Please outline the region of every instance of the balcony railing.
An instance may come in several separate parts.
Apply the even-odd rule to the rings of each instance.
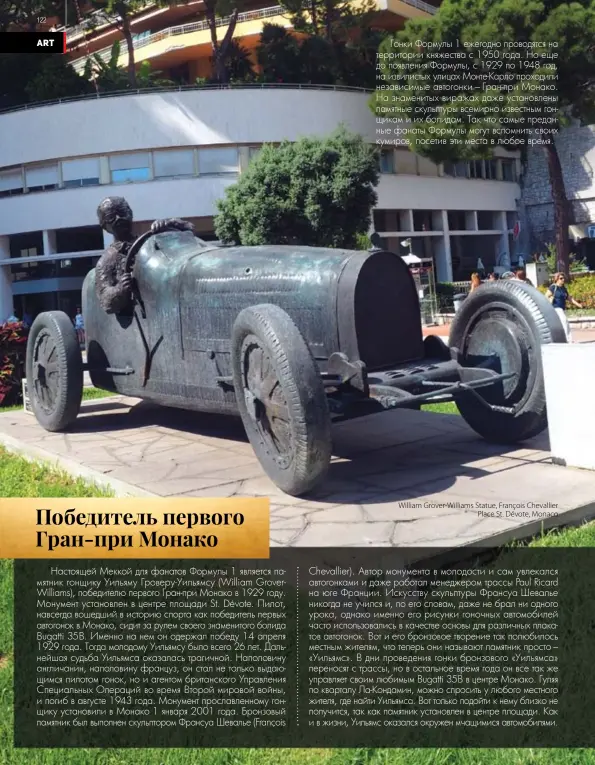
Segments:
[[[182,25],[170,27],[133,41],[134,48],[138,49],[168,38],[208,30],[209,26],[206,20],[203,20]],[[281,5],[265,8],[238,14],[237,22],[240,23],[248,21],[268,18],[284,14],[286,11]],[[437,8],[421,0],[402,0],[407,4],[431,14],[437,13]],[[108,46],[97,52],[103,61],[107,61],[110,57],[112,46]],[[75,70],[80,73],[85,67],[85,58],[76,60],[73,64]],[[220,27],[229,25],[232,17],[225,17],[216,19],[216,25]]]
[[[115,14],[108,14],[103,11],[98,10],[91,14],[79,24],[67,27],[55,27],[58,32],[66,31],[67,42],[83,35],[88,32],[96,31],[100,29],[114,24],[115,18]],[[135,13],[140,14],[146,10],[157,5],[153,0],[150,0],[138,9]]]
[[[432,15],[437,14],[438,8],[428,3],[423,0],[403,0],[403,2],[411,6],[428,13]]]
[[[57,31],[66,31],[67,42],[81,36],[90,31],[94,31],[114,24],[114,16],[101,11],[96,11],[80,23],[76,25],[67,27],[56,27]],[[437,8],[422,0],[403,0],[403,2],[417,8],[430,14],[436,14]],[[150,8],[156,7],[158,4],[150,0],[138,9],[135,15],[139,15]]]
[[[46,106],[62,104],[80,101],[126,96],[205,90],[269,89],[328,90],[332,91],[371,94],[373,91],[358,87],[329,85],[286,83],[239,83],[221,85],[217,84],[191,85],[138,89],[128,89],[120,91],[109,91],[24,104],[18,106],[0,110],[0,114],[34,109]]]
[[[158,32],[133,40],[134,49],[138,49],[168,38],[208,30],[210,25],[204,20],[181,25],[170,27]],[[283,6],[274,6],[268,8],[245,12],[238,15],[237,22],[239,23],[282,15],[284,11]],[[102,49],[95,54],[100,56],[103,61],[107,61],[111,55],[112,45]],[[80,73],[84,68],[86,59],[83,58],[73,62],[74,69]],[[216,19],[216,25],[220,27],[229,25],[232,17],[225,17]]]

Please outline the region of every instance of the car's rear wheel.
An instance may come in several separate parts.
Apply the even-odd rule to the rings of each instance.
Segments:
[[[26,367],[27,385],[32,409],[40,425],[48,431],[57,431],[64,430],[75,421],[80,409],[83,387],[83,368],[81,350],[73,324],[65,313],[58,311],[51,311],[40,314],[34,321],[28,337]]]
[[[331,456],[330,416],[325,391],[318,369],[307,344],[295,324],[285,311],[274,305],[260,305],[245,309],[239,314],[234,325],[232,338],[233,376],[238,408],[249,439],[265,471],[278,487],[288,494],[299,496],[311,490],[323,480],[327,472]]]
[[[543,344],[566,342],[565,334],[557,314],[544,296],[537,290],[519,281],[501,281],[485,284],[468,295],[455,317],[450,334],[449,345],[459,350],[459,361],[463,367],[483,366],[499,373],[514,373],[510,379],[476,390],[484,403],[470,392],[457,396],[456,403],[461,414],[469,425],[486,440],[498,443],[515,443],[534,437],[547,427],[547,416],[541,350]]]

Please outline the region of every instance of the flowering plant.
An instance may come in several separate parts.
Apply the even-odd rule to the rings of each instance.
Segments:
[[[25,366],[26,346],[28,331],[25,325],[21,322],[11,322],[0,325],[0,408],[10,406],[17,405],[22,402],[22,380],[25,374]]]

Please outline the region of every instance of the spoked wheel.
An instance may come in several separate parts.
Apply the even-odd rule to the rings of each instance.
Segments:
[[[77,417],[82,399],[83,381],[82,358],[76,332],[68,316],[64,312],[53,311],[40,314],[33,323],[28,338],[26,366],[27,385],[33,411],[39,423],[48,431],[60,431],[68,427]]]
[[[330,417],[326,395],[318,369],[307,344],[292,320],[282,309],[274,305],[262,305],[245,309],[238,316],[234,326],[232,343],[234,384],[238,407],[249,439],[264,469],[277,486],[287,493],[298,496],[309,491],[322,481],[328,469],[331,455]]]
[[[544,296],[537,290],[521,282],[501,280],[492,284],[484,284],[467,297],[456,316],[451,330],[449,344],[459,350],[459,361],[463,367],[486,367],[495,372],[512,375],[507,379],[476,390],[477,396],[470,393],[461,394],[456,401],[460,413],[471,427],[487,440],[499,443],[515,443],[535,436],[547,427],[547,417],[541,353],[541,345],[566,341],[565,334],[557,314]]]

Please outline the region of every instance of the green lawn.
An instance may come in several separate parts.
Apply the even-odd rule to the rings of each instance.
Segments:
[[[459,410],[454,402],[446,402],[444,403],[440,403],[428,404],[422,405],[422,411],[428,411],[435,412],[443,414],[459,414]]]
[[[66,473],[42,464],[29,461],[22,457],[12,454],[0,447],[0,497],[107,497],[114,496],[111,492],[88,483],[79,478],[74,478]]]
[[[98,388],[89,387],[84,389],[82,399],[83,401],[88,400],[99,399],[113,396],[118,394]],[[8,407],[0,407],[0,414],[24,409],[21,403],[20,405]]]
[[[12,561],[0,560],[0,765],[279,765],[400,765],[595,765],[595,750],[567,749],[507,749],[501,750],[409,749],[205,749],[201,750],[159,749],[128,750],[124,749],[101,750],[97,749],[14,749],[12,745],[13,664],[12,625],[13,601],[12,579],[13,573]],[[33,496],[109,496],[107,492],[44,466],[34,464],[0,449],[0,497]],[[587,524],[579,528],[553,532],[532,542],[533,546],[586,547],[595,546],[595,524]]]

